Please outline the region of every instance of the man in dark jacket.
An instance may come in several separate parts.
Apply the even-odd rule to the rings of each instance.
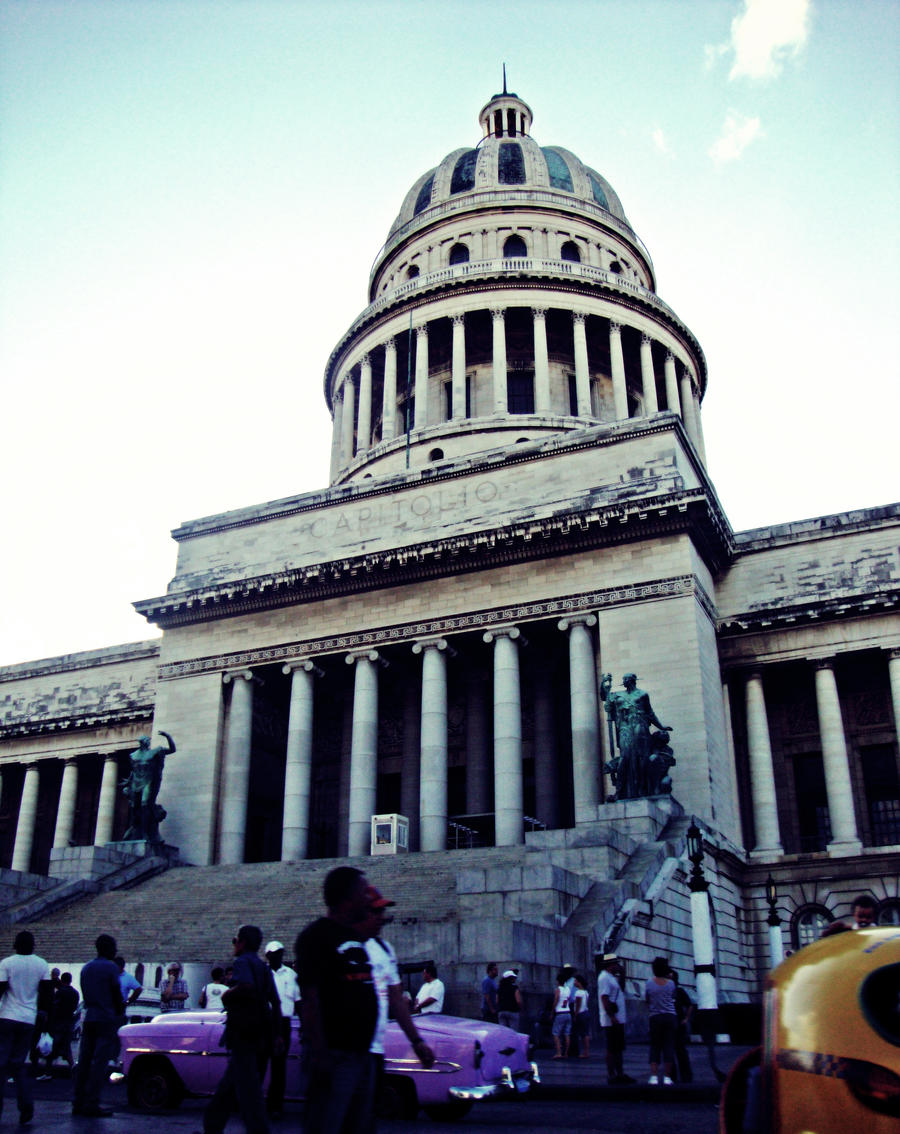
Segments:
[[[100,1092],[108,1077],[108,1065],[115,1052],[118,1026],[124,1013],[124,1005],[119,982],[119,970],[114,960],[117,950],[115,939],[106,934],[101,934],[94,943],[98,956],[81,970],[80,983],[85,1008],[78,1065],[76,1070],[72,1114],[90,1117],[109,1117],[113,1111],[100,1105]]]

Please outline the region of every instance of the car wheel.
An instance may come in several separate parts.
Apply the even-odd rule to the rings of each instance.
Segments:
[[[407,1120],[414,1119],[418,1110],[418,1101],[414,1084],[406,1077],[394,1075],[385,1075],[382,1081],[376,1102],[377,1117],[385,1120],[398,1119]]]
[[[184,1094],[183,1086],[174,1071],[168,1063],[160,1060],[149,1061],[132,1068],[128,1078],[128,1097],[131,1104],[141,1109],[152,1111],[158,1111],[179,1106]]]
[[[425,1113],[434,1121],[439,1122],[448,1122],[461,1120],[468,1114],[473,1105],[473,1101],[456,1100],[448,1103],[424,1106]]]

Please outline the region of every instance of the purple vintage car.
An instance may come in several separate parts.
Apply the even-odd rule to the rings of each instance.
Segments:
[[[417,1028],[436,1055],[435,1065],[427,1070],[421,1066],[399,1026],[389,1022],[385,1038],[385,1085],[379,1105],[382,1113],[397,1117],[414,1117],[420,1106],[434,1118],[459,1118],[466,1114],[476,1100],[507,1092],[524,1092],[539,1079],[537,1067],[528,1060],[528,1037],[498,1025],[440,1014],[417,1016]],[[123,1068],[126,1073],[130,1103],[141,1108],[155,1110],[177,1106],[185,1095],[211,1096],[224,1070],[227,1053],[221,1044],[225,1015],[212,1010],[161,1014],[148,1022],[120,1028]],[[286,1098],[300,1099],[300,1025],[295,1018],[288,1055]]]

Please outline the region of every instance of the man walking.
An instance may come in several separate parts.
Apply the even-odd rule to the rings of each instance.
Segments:
[[[119,981],[119,969],[114,960],[117,950],[114,938],[102,933],[95,942],[97,957],[82,969],[80,980],[85,1009],[78,1065],[76,1070],[72,1111],[73,1115],[89,1117],[109,1117],[113,1111],[100,1105],[100,1092],[108,1077],[108,1064],[116,1049],[119,1022],[124,1013],[124,1004]]]
[[[38,1011],[48,1011],[52,988],[50,969],[46,962],[34,953],[34,938],[30,931],[24,930],[15,935],[14,954],[0,961],[0,1063],[0,1110],[2,1112],[2,1084],[9,1075],[15,1080],[20,1125],[26,1126],[34,1116],[31,1083],[27,1074],[26,1061],[30,1048]]]
[[[294,970],[284,965],[284,945],[279,941],[270,941],[265,948],[266,958],[280,1002],[281,1016],[280,1024],[281,1050],[272,1054],[270,1081],[266,1102],[267,1111],[272,1118],[280,1117],[284,1104],[287,1059],[291,1040],[291,1023],[300,1002],[300,990]]]
[[[482,993],[482,1004],[481,1009],[482,1019],[487,1022],[498,1023],[498,968],[497,963],[492,961],[487,964],[485,976],[482,981],[481,989]]]
[[[263,1103],[262,1082],[269,1053],[281,1048],[281,1012],[279,998],[270,971],[257,954],[263,940],[261,930],[253,925],[241,925],[233,939],[234,955],[234,984],[221,996],[226,1017],[223,1041],[229,1053],[225,1071],[203,1115],[203,1134],[222,1134],[229,1117],[235,1110],[241,1114],[248,1134],[268,1134],[269,1124]]]
[[[603,956],[601,972],[598,979],[598,991],[600,1023],[606,1042],[606,1060],[609,1085],[624,1085],[634,1083],[634,1079],[624,1073],[623,1063],[625,1044],[626,1007],[624,994],[619,982],[622,970],[617,954],[610,953]]]

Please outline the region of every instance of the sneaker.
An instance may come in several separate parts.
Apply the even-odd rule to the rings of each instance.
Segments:
[[[650,1085],[658,1085],[659,1080],[657,1075],[650,1075],[648,1082]]]
[[[35,1081],[39,1082],[44,1081],[48,1081],[52,1079],[52,1076],[48,1074],[42,1074],[37,1076]]]
[[[663,1085],[673,1085],[673,1080],[667,1076],[663,1076]]]

